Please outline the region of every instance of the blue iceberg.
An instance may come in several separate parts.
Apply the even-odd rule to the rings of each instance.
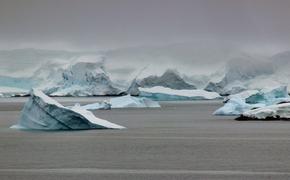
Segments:
[[[146,97],[155,100],[159,101],[184,100],[209,100],[218,99],[222,97],[217,93],[215,92],[210,92],[203,90],[179,90],[167,88],[168,87],[154,86],[156,87],[148,88],[139,88],[140,92],[140,95],[138,96]]]
[[[95,117],[93,113],[82,108],[77,106],[71,108],[65,107],[53,99],[47,96],[40,90],[32,89],[30,99],[26,103],[21,113],[20,119],[18,124],[11,127],[12,128],[21,129],[44,130],[74,130],[97,129],[124,129],[124,127],[110,122],[99,118]]]
[[[228,96],[223,107],[220,108],[213,113],[215,115],[240,115],[248,111],[273,105],[278,104],[290,102],[290,100],[286,86],[281,86],[281,87],[270,89],[263,89],[259,91],[255,90],[250,90],[237,94]]]
[[[152,100],[147,98],[141,97],[134,97],[130,95],[126,95],[126,96],[117,97],[115,98],[111,98],[109,102],[104,101],[91,104],[89,104],[82,106],[81,107],[88,110],[107,109],[116,108],[159,108],[161,107],[158,102]]]

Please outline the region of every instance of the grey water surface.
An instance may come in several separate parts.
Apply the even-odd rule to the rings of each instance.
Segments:
[[[164,179],[168,180],[173,179],[218,179],[222,180],[229,179],[290,179],[290,122],[282,121],[274,121],[270,122],[254,121],[239,122],[234,120],[235,117],[222,117],[212,116],[213,111],[223,104],[219,101],[166,102],[161,102],[162,108],[144,109],[118,109],[93,111],[96,116],[127,127],[125,130],[99,130],[77,131],[54,131],[50,132],[36,131],[19,131],[8,127],[16,123],[23,105],[27,98],[0,99],[0,180],[26,180],[53,180],[66,179],[72,180],[103,179],[110,180],[123,179],[127,180]],[[76,101],[84,105],[101,99],[100,98],[55,98],[65,105],[73,105]]]

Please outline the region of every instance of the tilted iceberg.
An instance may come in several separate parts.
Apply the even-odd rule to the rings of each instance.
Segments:
[[[239,120],[290,120],[290,103],[281,103],[283,104],[278,104],[264,107],[244,112],[241,116],[236,119]]]
[[[140,92],[140,96],[149,98],[155,100],[163,101],[176,100],[209,100],[218,99],[222,97],[217,93],[215,92],[210,92],[203,90],[177,90],[159,86],[155,86],[157,87],[147,88],[139,88]]]
[[[11,127],[12,128],[22,129],[45,130],[73,130],[96,129],[122,129],[125,127],[110,122],[96,117],[90,112],[84,109],[77,106],[70,108],[65,107],[53,99],[47,96],[40,90],[32,89],[30,99],[26,103],[21,113],[20,119],[18,124]]]
[[[104,101],[91,104],[88,104],[81,107],[88,110],[104,109],[119,108],[157,108],[161,107],[158,102],[154,101],[153,101],[150,99],[142,97],[134,97],[130,95],[126,95],[126,96],[117,97],[115,98],[111,98],[109,102]]]

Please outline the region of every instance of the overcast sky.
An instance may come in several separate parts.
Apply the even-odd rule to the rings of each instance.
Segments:
[[[169,44],[184,42],[210,42],[211,40],[215,41],[215,45],[224,44],[233,45],[246,50],[263,52],[269,54],[290,48],[290,0],[284,0],[0,0],[0,49],[8,49],[32,47],[36,48],[76,50],[89,50],[110,49],[140,46],[147,46]],[[5,60],[0,60],[2,65]]]
[[[84,49],[91,48],[114,48],[147,44],[168,43],[206,38],[210,38],[233,41],[245,44],[271,44],[279,46],[288,46],[290,43],[290,0],[0,0],[0,40],[2,48],[11,48],[21,46],[40,46],[54,48],[80,48]]]

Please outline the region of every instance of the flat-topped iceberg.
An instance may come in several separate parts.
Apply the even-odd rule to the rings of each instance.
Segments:
[[[29,91],[28,90],[12,87],[2,87],[4,86],[0,87],[0,97],[12,97],[21,96],[25,96],[29,95]]]
[[[139,88],[140,92],[140,96],[149,98],[155,100],[163,101],[176,100],[209,100],[218,99],[222,97],[217,93],[215,92],[210,92],[203,90],[177,90],[159,86],[154,86],[156,87],[148,88]]]
[[[247,111],[267,106],[281,103],[290,102],[290,100],[286,86],[282,86],[277,88],[269,89],[263,89],[259,91],[257,90],[250,90],[246,91],[233,95],[228,96],[225,100],[225,102],[224,106],[216,110],[213,114],[216,115],[238,115],[242,114]]]
[[[290,103],[281,103],[283,104],[278,104],[264,107],[244,112],[241,116],[236,119],[239,120],[290,120]]]
[[[153,108],[160,107],[159,103],[150,99],[143,97],[134,97],[130,95],[125,95],[127,96],[124,96],[113,98],[110,100],[111,107],[114,108],[122,108],[126,107],[141,108],[146,108],[144,107]]]
[[[94,103],[81,106],[81,108],[88,110],[98,110],[96,109],[101,110],[107,110],[111,109],[111,104],[109,102],[105,101],[100,101],[102,102],[98,102]],[[79,104],[74,105],[77,106],[79,106]]]
[[[18,124],[11,127],[12,128],[22,129],[43,130],[74,130],[97,129],[122,129],[125,127],[110,122],[99,118],[95,117],[92,112],[86,110],[78,106],[70,108],[65,107],[53,99],[47,96],[40,90],[32,89],[30,99],[25,104],[23,109],[21,113],[20,119]]]
[[[126,96],[117,97],[115,98],[111,98],[108,102],[106,101],[99,102],[82,106],[82,108],[89,110],[103,109],[120,108],[157,108],[161,107],[158,102],[152,100],[144,97],[134,97],[130,95],[126,95]]]

